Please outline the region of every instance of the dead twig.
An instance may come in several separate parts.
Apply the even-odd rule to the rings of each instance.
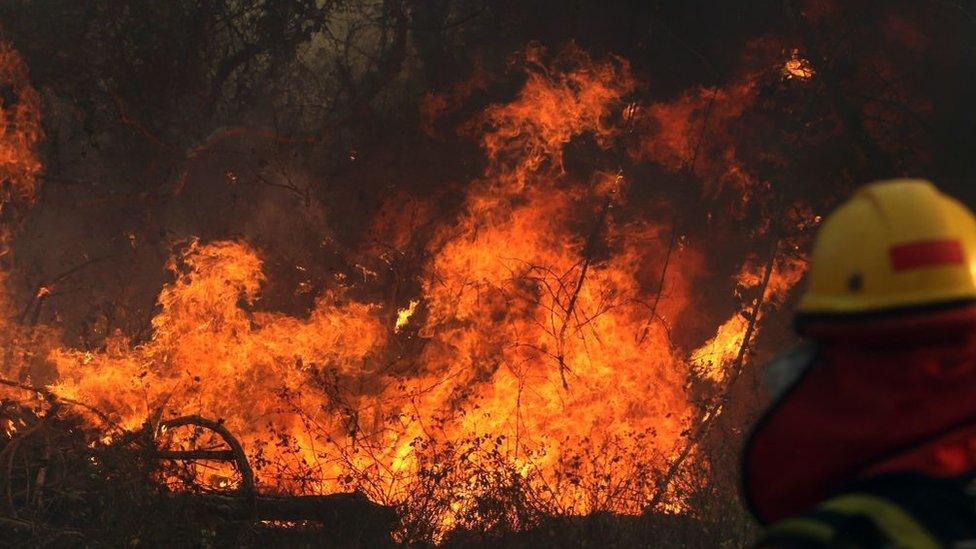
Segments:
[[[585,282],[588,270],[592,262],[596,244],[603,230],[612,202],[612,197],[609,193],[605,198],[598,218],[586,240],[582,254],[582,263],[580,272],[569,298],[562,321],[557,340],[560,350],[558,354],[559,372],[563,388],[568,390],[568,385],[565,373],[569,368],[565,361],[563,349],[565,343],[566,331],[574,314],[580,293]]]
[[[81,271],[93,264],[113,256],[107,255],[89,259],[62,272],[56,275],[46,282],[42,282],[36,285],[30,300],[18,318],[18,323],[23,324],[27,321],[28,316],[30,316],[30,326],[36,325],[41,309],[45,300],[50,296],[54,287],[76,273]]]
[[[677,220],[672,223],[671,237],[659,278],[658,289],[647,320],[637,340],[637,344],[642,344],[646,339],[649,334],[650,328],[656,318],[658,318],[657,311],[664,289],[664,287],[672,256],[677,240]]]

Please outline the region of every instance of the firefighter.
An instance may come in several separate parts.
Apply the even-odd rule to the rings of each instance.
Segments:
[[[976,218],[963,204],[944,194],[928,181],[903,179],[867,184],[826,219],[818,234],[811,259],[807,290],[799,302],[796,329],[809,342],[766,367],[767,385],[774,393],[773,404],[754,428],[743,453],[743,493],[752,513],[767,527],[758,547],[899,547],[976,547],[976,360]]]

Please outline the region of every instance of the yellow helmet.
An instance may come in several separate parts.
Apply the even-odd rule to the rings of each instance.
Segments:
[[[932,183],[923,180],[900,179],[878,182],[865,186],[827,218],[817,236],[812,255],[807,290],[798,307],[798,324],[809,318],[835,319],[860,318],[878,313],[909,311],[976,301],[976,219],[971,211],[958,201],[940,192]]]

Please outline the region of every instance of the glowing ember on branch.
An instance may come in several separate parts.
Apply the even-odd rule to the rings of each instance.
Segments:
[[[811,64],[807,59],[800,57],[798,49],[793,49],[791,53],[791,57],[787,60],[783,66],[783,76],[787,79],[793,79],[806,80],[811,78],[816,74]]]

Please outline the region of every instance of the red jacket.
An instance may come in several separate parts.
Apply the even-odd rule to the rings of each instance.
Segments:
[[[976,328],[971,321],[933,324],[928,314],[920,324],[909,319],[893,324],[887,320],[880,331],[867,324],[845,333],[857,336],[825,338],[815,358],[792,388],[774,404],[758,424],[746,446],[743,463],[744,494],[756,517],[766,524],[799,514],[853,483],[881,473],[905,471],[918,472],[935,477],[952,477],[976,470]]]

